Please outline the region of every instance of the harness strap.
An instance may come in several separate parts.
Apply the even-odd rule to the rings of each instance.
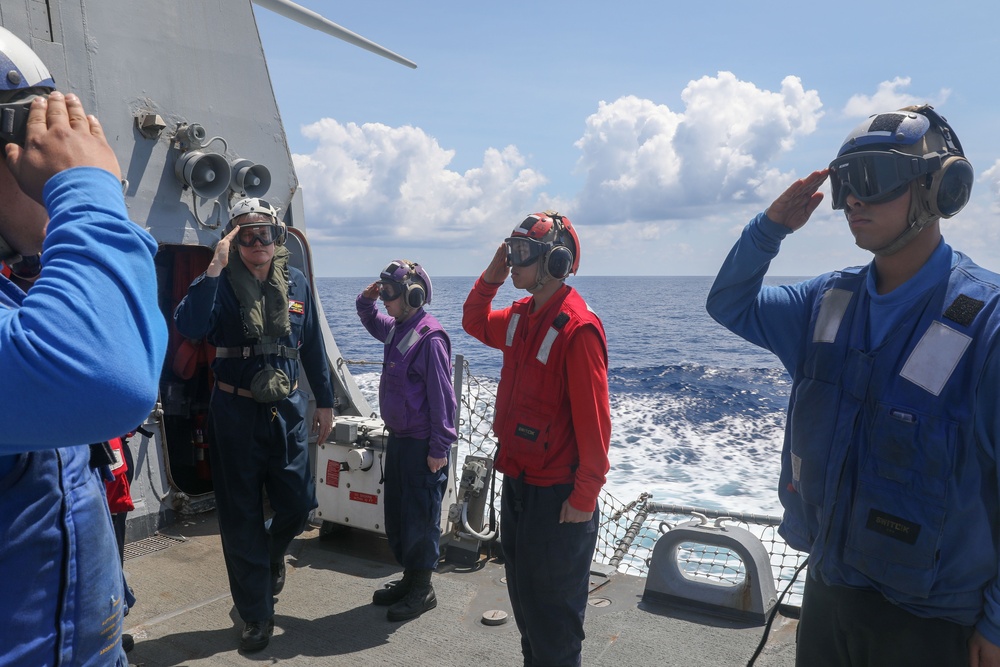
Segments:
[[[224,392],[230,394],[248,398],[253,398],[252,392],[248,389],[240,388],[221,381],[215,381],[218,388]],[[295,391],[298,385],[297,380],[292,386],[290,391]]]
[[[221,358],[238,358],[247,359],[253,356],[260,356],[274,354],[284,358],[296,360],[299,358],[299,350],[295,348],[289,347],[276,343],[264,343],[258,344],[234,347],[216,347],[216,357]]]

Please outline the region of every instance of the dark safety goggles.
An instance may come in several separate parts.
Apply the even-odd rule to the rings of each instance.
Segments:
[[[5,145],[9,143],[14,143],[23,147],[25,142],[27,121],[32,101],[37,95],[32,96],[15,102],[0,104],[0,145]]]
[[[941,165],[941,156],[918,157],[890,150],[886,151],[866,151],[846,154],[830,163],[829,170],[832,192],[832,204],[834,209],[844,209],[849,194],[866,204],[877,204],[890,201],[903,194],[910,182],[919,177],[936,171]]]
[[[550,248],[550,244],[526,237],[508,237],[504,242],[507,250],[507,266],[523,267],[531,265],[540,259]]]
[[[276,239],[276,225],[267,224],[260,226],[252,226],[242,225],[236,237],[238,244],[244,247],[252,247],[259,241],[264,247],[273,244]]]
[[[397,282],[389,280],[381,280],[379,283],[379,298],[384,302],[392,301],[400,297],[404,290],[403,286]]]

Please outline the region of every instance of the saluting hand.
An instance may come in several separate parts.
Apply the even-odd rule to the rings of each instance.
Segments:
[[[73,94],[64,95],[54,90],[47,99],[39,96],[32,101],[26,125],[26,135],[24,148],[10,142],[5,148],[7,163],[23,192],[39,203],[43,203],[42,196],[43,189],[49,178],[66,169],[81,166],[97,167],[110,172],[120,180],[121,173],[116,155],[106,139],[101,124],[94,115],[86,115],[78,97]]]
[[[501,243],[494,255],[489,265],[483,274],[483,279],[487,282],[493,284],[503,284],[509,275],[510,270],[507,264],[507,251],[505,243]]]
[[[206,275],[210,277],[217,277],[228,264],[231,246],[236,234],[240,231],[240,226],[236,225],[229,233],[222,237],[216,245],[214,255],[206,271]]]
[[[380,287],[379,282],[373,282],[362,292],[362,296],[369,299],[376,300],[379,295]]]
[[[797,180],[782,193],[768,208],[765,213],[774,222],[795,231],[803,226],[821,202],[824,196],[818,189],[825,181],[829,172],[828,168],[812,172],[808,177]]]

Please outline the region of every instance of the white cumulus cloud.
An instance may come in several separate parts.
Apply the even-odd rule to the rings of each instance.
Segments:
[[[418,128],[406,126],[395,128],[376,123],[345,125],[327,117],[302,129],[304,135],[318,142],[315,151],[307,155],[293,155],[296,172],[307,195],[305,204],[312,242],[378,246],[389,245],[456,247],[476,244],[484,224],[514,220],[533,205],[546,178],[528,166],[516,147],[486,149],[481,166],[460,173],[449,168],[455,152],[442,148],[436,140]]]
[[[897,77],[889,81],[881,82],[873,95],[856,94],[850,97],[843,110],[845,116],[863,118],[876,113],[898,109],[903,107],[928,103],[936,107],[944,103],[950,95],[950,89],[943,88],[932,98],[921,97],[910,93],[905,90],[911,85],[911,77]]]
[[[779,154],[792,148],[797,138],[813,132],[822,113],[818,92],[805,90],[797,76],[785,77],[778,92],[759,89],[755,84],[737,79],[731,72],[690,82],[682,93],[683,111],[673,111],[666,106],[632,96],[600,103],[597,111],[586,119],[584,135],[575,143],[582,154],[576,167],[586,175],[586,183],[577,204],[591,218],[604,223],[681,219],[697,216],[699,210],[723,204],[757,202],[774,195],[774,182],[785,178],[770,164]]]

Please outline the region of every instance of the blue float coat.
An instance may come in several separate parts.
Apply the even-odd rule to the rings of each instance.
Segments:
[[[996,449],[1000,425],[996,387],[1000,386],[1000,355],[997,346],[1000,324],[1000,276],[979,267],[942,241],[920,271],[904,285],[883,296],[875,293],[874,265],[827,274],[795,285],[768,287],[761,282],[787,230],[761,215],[751,221],[721,269],[708,299],[708,312],[731,331],[777,354],[793,379],[778,491],[786,511],[780,532],[793,547],[811,552],[811,573],[830,584],[874,588],[915,615],[941,618],[977,627],[988,640],[1000,645],[1000,590],[997,583],[1000,506]]]
[[[42,257],[43,271],[27,296],[5,278],[0,278],[0,365],[6,389],[0,409],[0,597],[0,665],[110,665],[119,658],[122,610],[122,578],[119,558],[102,483],[89,464],[89,444],[118,436],[145,422],[154,404],[167,340],[164,318],[158,309],[153,259],[157,246],[150,234],[128,220],[119,181],[102,169],[82,167],[63,172],[48,180],[43,195],[50,219]]]

